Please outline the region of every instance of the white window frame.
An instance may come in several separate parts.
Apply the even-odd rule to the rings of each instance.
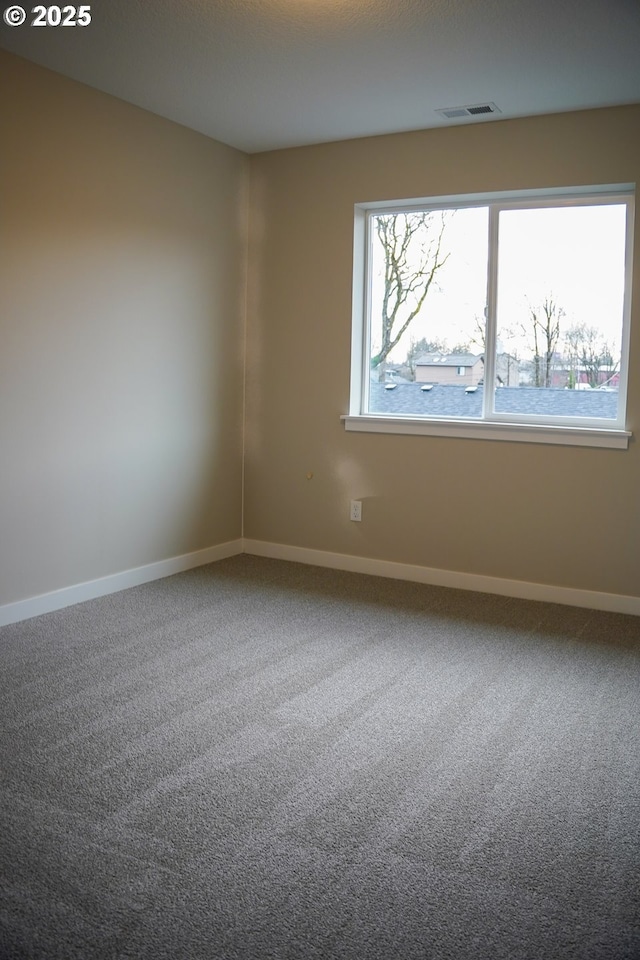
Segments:
[[[442,197],[356,204],[354,222],[354,260],[351,377],[349,414],[342,417],[346,429],[351,431],[424,435],[621,448],[626,449],[632,434],[626,427],[626,413],[631,305],[631,283],[633,260],[634,184],[611,184],[589,187],[552,189]],[[553,421],[533,414],[496,413],[494,406],[495,358],[497,318],[498,218],[501,210],[608,204],[613,202],[626,204],[625,289],[623,308],[617,418],[613,420],[553,417]],[[478,206],[489,207],[489,234],[485,362],[482,417],[477,419],[448,418],[440,419],[416,415],[400,416],[369,412],[370,355],[371,223],[374,215],[428,210],[458,209]]]

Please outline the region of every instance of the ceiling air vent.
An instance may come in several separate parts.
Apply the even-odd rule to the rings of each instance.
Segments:
[[[447,108],[438,109],[434,111],[446,119],[453,119],[486,115],[497,114],[501,113],[500,109],[492,102],[488,103]]]

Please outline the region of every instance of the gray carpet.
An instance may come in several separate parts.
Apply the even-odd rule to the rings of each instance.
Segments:
[[[640,619],[417,585],[243,556],[1,629],[0,956],[14,960],[120,958],[238,960],[473,960],[638,959],[640,949]]]

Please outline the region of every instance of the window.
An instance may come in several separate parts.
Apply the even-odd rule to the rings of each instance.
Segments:
[[[630,434],[625,429],[634,190],[627,185],[573,190],[441,198],[398,204],[364,204],[356,207],[351,402],[346,429],[466,436],[627,447]]]

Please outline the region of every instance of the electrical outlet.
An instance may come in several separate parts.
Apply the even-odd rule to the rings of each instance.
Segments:
[[[351,521],[361,522],[362,518],[362,502],[358,500],[352,500],[350,508],[350,517]]]

